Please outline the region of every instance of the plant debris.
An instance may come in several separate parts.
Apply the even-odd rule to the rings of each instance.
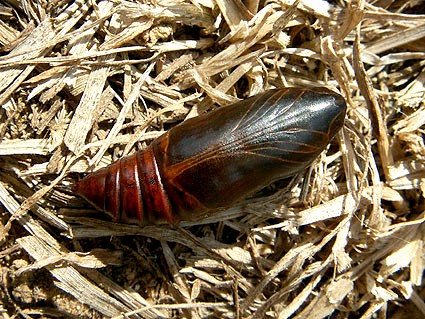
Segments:
[[[425,4],[423,0],[363,1],[326,0],[236,1],[229,0],[81,1],[6,2],[0,6],[0,271],[0,312],[3,317],[126,318],[408,318],[425,318],[424,251],[425,229],[425,52]],[[67,191],[66,186],[84,175],[145,147],[154,139],[181,121],[272,88],[289,87],[326,87],[342,94],[349,104],[345,126],[324,153],[306,171],[290,180],[280,181],[242,202],[198,221],[142,227],[112,223]]]

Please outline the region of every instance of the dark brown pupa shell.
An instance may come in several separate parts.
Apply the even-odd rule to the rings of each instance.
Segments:
[[[346,103],[340,95],[326,89],[309,90],[305,89],[289,88],[272,90],[186,121],[176,126],[155,140],[144,150],[122,159],[85,177],[73,186],[73,191],[84,198],[96,208],[109,214],[115,222],[147,224],[163,220],[173,223],[182,219],[194,219],[206,212],[231,205],[275,181],[295,174],[309,165],[320,154],[343,125],[346,109]]]

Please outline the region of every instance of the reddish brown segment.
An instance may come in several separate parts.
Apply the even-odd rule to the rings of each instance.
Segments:
[[[123,159],[80,180],[74,187],[75,193],[83,197],[97,209],[106,212],[117,222],[147,224],[162,220],[173,222],[183,219],[194,219],[209,211],[229,206],[276,180],[293,175],[310,164],[326,146],[343,125],[346,108],[345,100],[339,95],[325,89],[311,90],[289,88],[291,89],[272,90],[240,102],[219,109],[202,116],[185,121],[157,139],[145,150]]]
[[[119,221],[125,223],[147,223],[162,219],[172,222],[172,209],[158,173],[157,165],[151,147],[142,152],[138,152],[130,156],[125,157],[118,161],[89,175],[73,186],[72,191],[84,198],[94,206],[97,210],[104,211],[111,216],[114,221]],[[155,196],[149,196],[143,197],[143,194],[155,194]],[[146,211],[150,212],[146,217],[144,213]]]

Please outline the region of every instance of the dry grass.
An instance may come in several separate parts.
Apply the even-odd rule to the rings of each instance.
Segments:
[[[4,1],[0,8],[0,108],[0,272],[0,317],[161,318],[425,318],[424,262],[425,174],[424,162],[425,86],[425,4],[424,0],[362,1],[253,1],[209,0],[106,1],[53,1]],[[182,120],[275,86],[326,86],[342,92],[349,106],[345,128],[311,168],[290,183],[278,183],[260,195],[199,222],[184,222],[177,227],[165,226],[136,227],[105,222],[78,208],[81,201],[55,187],[146,146],[155,137]]]

